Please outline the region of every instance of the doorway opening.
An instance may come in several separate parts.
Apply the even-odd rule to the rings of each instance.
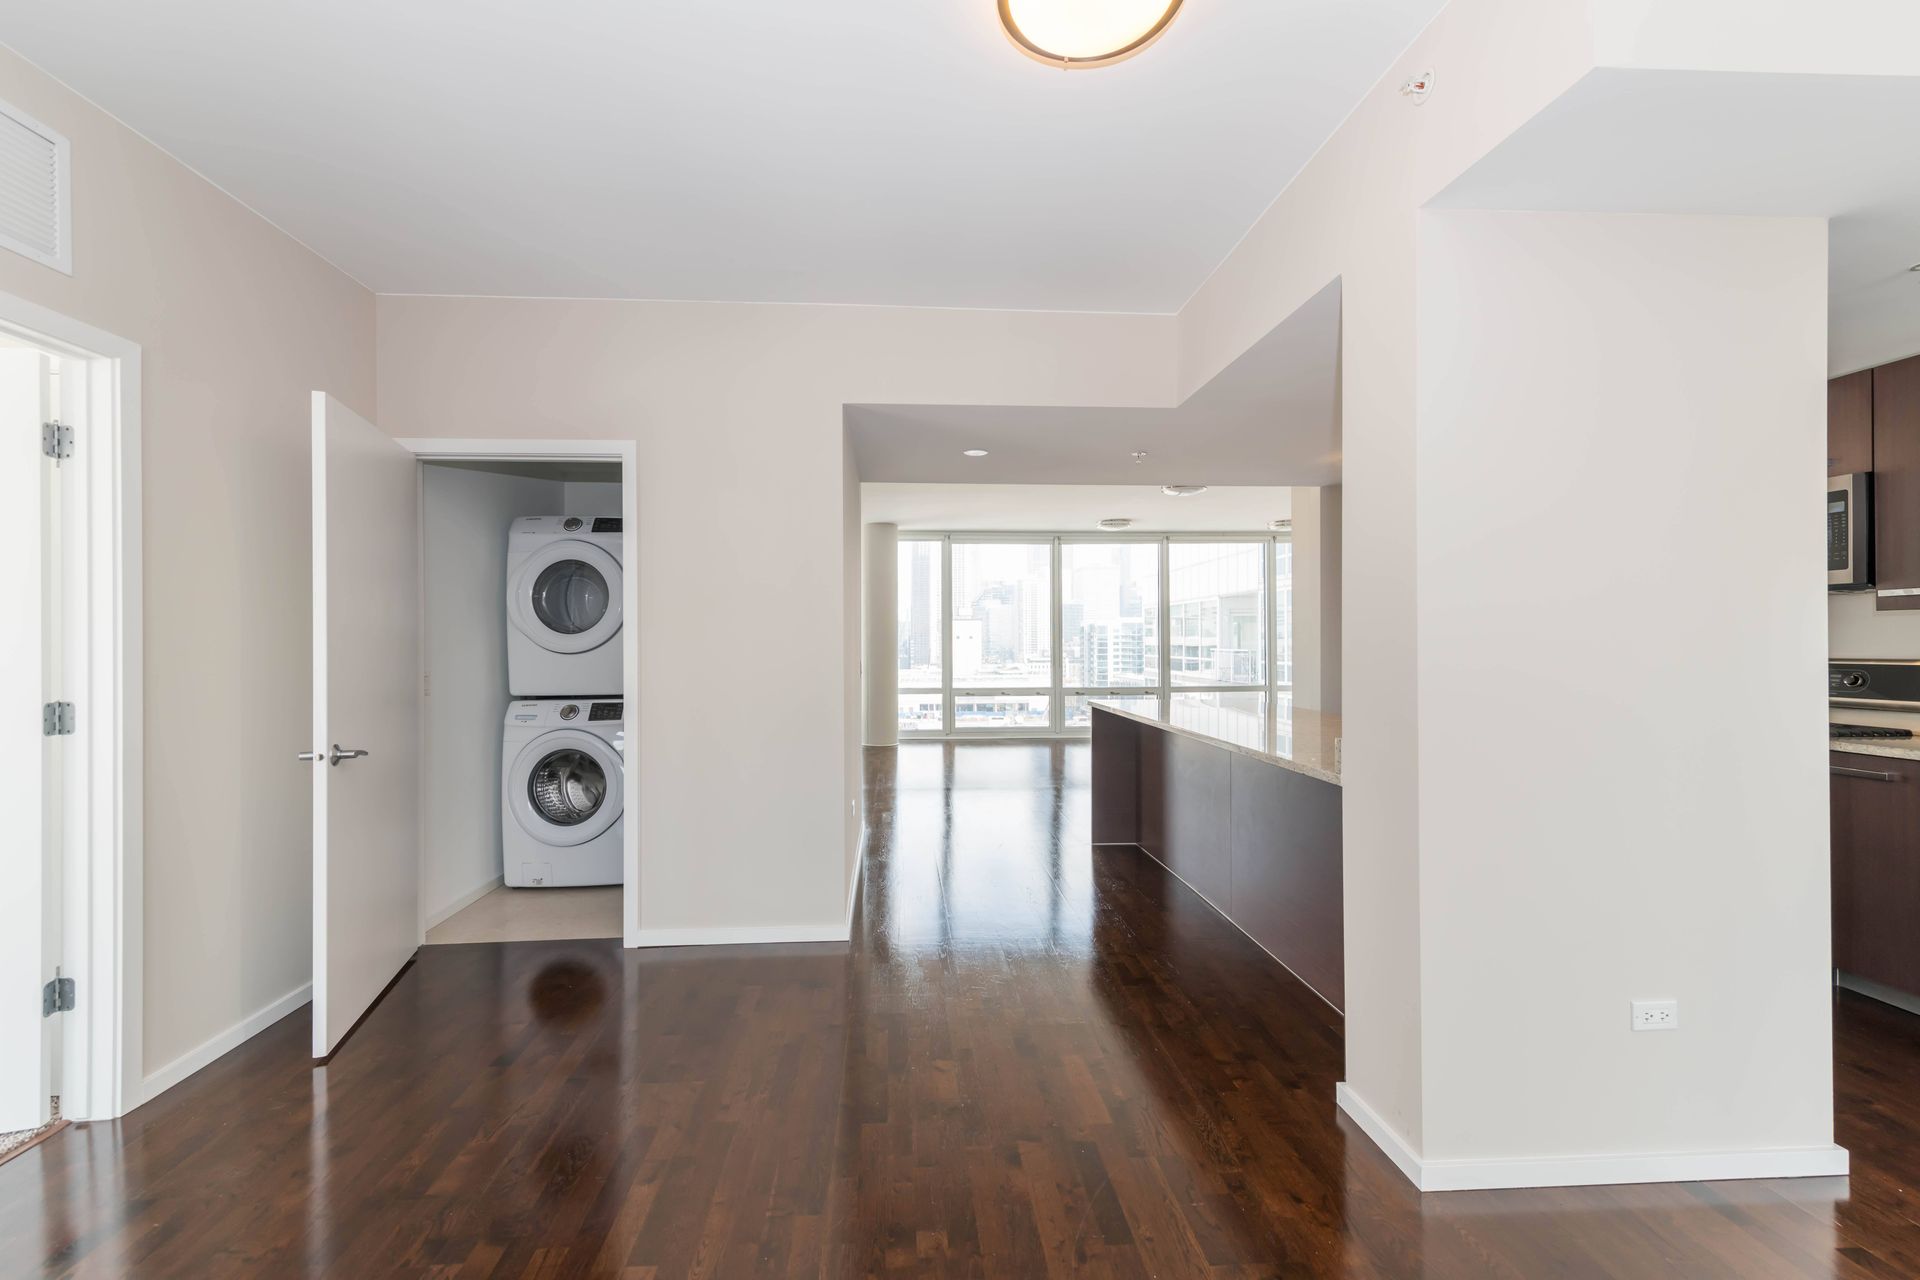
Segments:
[[[630,731],[623,672],[625,531],[621,462],[592,458],[428,458],[421,465],[423,754],[420,904],[425,945],[623,937],[626,742]]]
[[[0,879],[0,1035],[0,1134],[0,1158],[68,1119],[111,1119],[143,1101],[140,1050],[140,834],[139,347],[10,295],[0,295],[0,514],[7,551],[0,559],[0,585],[10,606],[0,621],[0,795],[15,852]]]

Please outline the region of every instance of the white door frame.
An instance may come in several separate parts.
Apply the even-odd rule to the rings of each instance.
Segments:
[[[397,439],[397,443],[423,461],[615,461],[621,465],[623,534],[621,555],[623,623],[621,633],[623,694],[627,724],[623,811],[628,820],[623,829],[623,942],[626,947],[640,946],[641,774],[636,716],[638,680],[639,559],[637,553],[637,441],[625,440],[477,439],[410,437]],[[423,711],[421,725],[429,723]]]
[[[72,1119],[109,1119],[142,1103],[143,794],[142,535],[140,427],[141,351],[139,345],[11,294],[0,292],[0,331],[63,357],[62,404],[80,406],[74,456],[65,464],[78,469],[73,512],[64,529],[68,565],[81,579],[67,609],[66,660],[81,726],[68,776],[78,782],[68,802],[63,913],[65,972],[77,981],[77,1007],[63,1031],[62,1113]],[[65,371],[76,366],[85,373],[70,386]]]

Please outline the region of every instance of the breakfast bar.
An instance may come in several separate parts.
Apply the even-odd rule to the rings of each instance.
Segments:
[[[1293,708],[1288,698],[1260,693],[1176,693],[1168,697],[1103,698],[1092,702],[1092,839],[1096,845],[1135,846],[1167,868],[1334,1007],[1343,1008],[1342,823],[1338,715]]]

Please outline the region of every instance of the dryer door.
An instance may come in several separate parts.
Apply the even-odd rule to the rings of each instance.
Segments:
[[[510,587],[509,610],[514,625],[537,644],[555,653],[583,653],[601,646],[618,634],[622,619],[621,566],[611,554],[590,542],[562,538],[531,555],[519,568]]]
[[[623,803],[623,771],[619,754],[608,741],[584,731],[562,729],[540,736],[523,748],[515,759],[507,780],[509,806],[523,829],[545,845],[563,847],[582,844],[604,833],[621,815]]]

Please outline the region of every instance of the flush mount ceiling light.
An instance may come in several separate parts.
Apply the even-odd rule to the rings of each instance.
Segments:
[[[1130,528],[1134,521],[1130,518],[1116,517],[1114,518],[1105,518],[1098,521],[1098,528],[1109,531],[1118,531]]]
[[[988,456],[988,450],[977,448],[970,448],[962,451],[964,456],[974,458],[976,458]]]
[[[1206,492],[1207,486],[1191,484],[1170,484],[1163,486],[1162,491],[1166,496],[1179,498],[1193,496]]]
[[[999,14],[1006,33],[1025,54],[1050,65],[1067,68],[1083,68],[1110,65],[1141,51],[1164,31],[1181,7],[1182,0],[998,0]]]

